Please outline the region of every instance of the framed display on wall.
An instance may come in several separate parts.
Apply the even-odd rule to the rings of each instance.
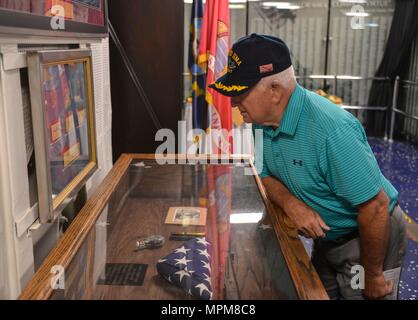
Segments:
[[[70,36],[91,37],[106,36],[108,31],[107,25],[107,0],[0,0],[0,33],[13,33],[37,35],[60,36]]]
[[[28,62],[32,115],[34,132],[36,168],[39,199],[39,216],[42,223],[49,222],[53,220],[56,213],[63,209],[66,200],[75,195],[97,168],[97,158],[92,73],[91,51],[78,50],[48,51],[28,52]]]

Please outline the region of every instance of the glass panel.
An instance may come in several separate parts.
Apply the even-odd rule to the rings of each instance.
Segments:
[[[86,67],[85,62],[67,64],[58,64],[47,66],[43,69],[44,75],[43,88],[45,95],[45,105],[48,128],[49,154],[51,161],[51,172],[52,192],[56,195],[60,193],[85,167],[90,161],[91,157],[90,152],[88,110],[88,100],[86,82]]]
[[[412,48],[410,65],[409,70],[408,79],[416,84],[411,83],[405,87],[402,86],[401,90],[401,94],[402,98],[399,102],[400,108],[405,110],[406,114],[412,115],[418,117],[418,35],[417,35]],[[403,129],[406,139],[418,144],[418,121],[410,118],[406,118],[404,122]]]
[[[51,9],[55,4],[63,7],[65,19],[80,22],[104,26],[104,5],[103,0],[71,0],[61,1],[31,0],[4,0],[0,2],[0,8],[10,10],[30,13],[42,16],[51,16]]]
[[[247,17],[246,11],[247,5],[245,0],[230,0],[230,29],[231,27],[230,34],[230,42],[231,46],[240,38],[246,35],[246,15]]]
[[[273,35],[278,37],[285,41],[289,48],[292,56],[292,61],[297,75],[301,75],[324,74],[325,50],[325,43],[327,24],[328,0],[309,1],[289,1],[284,2],[250,1],[249,24],[250,33],[254,32]],[[300,84],[305,85],[309,88],[308,84],[303,81]]]
[[[373,77],[382,59],[390,29],[394,10],[394,0],[374,1],[349,1],[340,0],[338,1],[332,1],[330,27],[330,47],[328,65],[328,73],[334,75],[344,75],[366,77]],[[368,102],[369,92],[372,84],[372,80],[346,79],[348,80],[338,80],[336,91],[333,82],[329,82],[329,91],[342,98],[344,105],[366,106]],[[389,88],[387,83],[381,81],[381,85]],[[357,115],[362,119],[362,111]]]
[[[210,270],[208,271],[214,299],[297,299],[297,295],[274,232],[266,216],[265,208],[253,176],[244,175],[245,165],[158,165],[153,161],[139,161],[131,165],[96,224],[69,267],[65,271],[65,290],[55,290],[52,299],[195,299],[182,289],[166,280],[157,272],[156,264],[187,241],[178,236],[173,238],[174,233],[202,233],[210,243]],[[165,223],[168,211],[172,207],[198,207],[207,209],[206,226],[177,225]],[[137,240],[152,235],[162,235],[165,239],[164,246],[137,250]],[[187,266],[197,267],[201,261],[193,260]],[[141,286],[141,276],[145,277]],[[132,281],[128,286],[125,281]]]
[[[414,142],[418,142],[418,82],[408,82],[406,83],[401,81],[400,88],[400,94],[398,99],[398,103],[400,107],[400,109],[405,111],[409,115],[415,117],[415,119],[413,118],[401,116],[396,118],[399,119],[396,124],[399,124],[399,128],[403,128],[402,132],[394,132],[399,136],[404,135],[407,140]]]

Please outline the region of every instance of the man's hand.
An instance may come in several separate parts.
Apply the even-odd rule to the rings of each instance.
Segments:
[[[286,214],[292,221],[295,225],[299,233],[305,237],[314,239],[326,237],[324,231],[329,231],[330,229],[316,212],[303,202],[294,197],[290,197],[286,202],[283,208]]]
[[[364,297],[367,299],[383,299],[387,295],[392,293],[394,285],[392,281],[386,281],[383,274],[377,275],[378,276],[372,275],[367,275],[366,273],[365,280],[365,286],[363,292]]]
[[[276,204],[283,209],[285,213],[296,226],[300,234],[308,238],[312,238],[314,239],[324,237],[325,235],[324,231],[329,231],[330,229],[315,211],[314,211],[307,205],[291,194],[285,186],[278,180],[272,177],[265,177],[262,181],[267,191],[269,198]]]

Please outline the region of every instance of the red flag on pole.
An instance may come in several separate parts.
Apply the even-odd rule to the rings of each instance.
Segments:
[[[230,44],[230,27],[229,0],[207,0],[206,3],[201,33],[198,63],[207,72],[205,97],[208,104],[208,114],[209,122],[208,133],[211,137],[207,152],[213,154],[229,154],[233,152],[231,129],[232,129],[232,114],[230,98],[222,95],[208,86],[227,72],[228,56]],[[222,299],[230,233],[231,190],[232,180],[229,166],[209,165],[207,170],[208,186],[208,201],[207,236],[212,245],[212,281],[214,299]]]
[[[206,100],[208,104],[208,115],[210,120],[208,130],[212,137],[211,140],[212,145],[209,149],[209,153],[222,154],[227,154],[232,153],[232,137],[230,133],[232,128],[232,112],[230,104],[230,98],[222,95],[207,86],[227,72],[227,68],[229,47],[230,45],[230,27],[229,4],[229,0],[207,0],[206,3],[201,34],[199,53],[199,65],[207,70],[206,89]]]

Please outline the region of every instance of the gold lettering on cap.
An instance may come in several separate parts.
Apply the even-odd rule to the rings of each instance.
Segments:
[[[232,58],[239,67],[242,62],[239,57],[236,53],[233,53]]]

